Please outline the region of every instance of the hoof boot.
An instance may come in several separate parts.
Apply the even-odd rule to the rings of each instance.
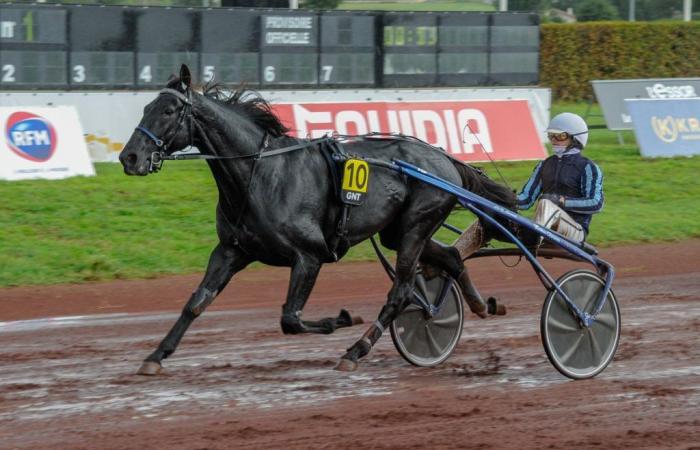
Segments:
[[[354,361],[345,358],[341,358],[338,362],[336,366],[335,365],[334,370],[338,371],[347,372],[352,372],[356,370],[358,366],[358,363]]]
[[[488,314],[493,315],[506,315],[507,310],[505,305],[497,303],[497,299],[491,297],[487,300],[488,308]]]
[[[144,361],[141,366],[137,372],[138,375],[154,376],[160,373],[162,369],[162,367],[159,363],[151,361]]]

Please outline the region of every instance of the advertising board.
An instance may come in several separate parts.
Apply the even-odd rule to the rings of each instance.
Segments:
[[[602,80],[591,80],[596,98],[602,109],[607,128],[614,131],[627,130],[633,130],[632,119],[625,106],[625,99],[671,99],[694,98],[700,96],[700,78],[664,78],[660,79]]]
[[[0,124],[2,124],[2,133],[0,137],[0,179],[11,180],[36,179],[60,179],[78,175],[94,176],[94,170],[89,158],[78,116],[75,108],[64,106],[51,108],[25,107],[0,107]]]
[[[534,129],[543,155],[544,132],[550,117],[551,91],[546,88],[474,88],[461,89],[333,90],[261,91],[260,95],[274,105],[300,104],[307,111],[316,112],[315,107],[303,105],[336,103],[349,104],[378,104],[376,114],[384,114],[383,126],[373,131],[398,131],[406,133],[425,130],[427,140],[437,144],[446,143],[448,151],[459,148],[449,143],[463,138],[464,123],[452,124],[449,114],[454,114],[455,121],[459,122],[459,112],[462,108],[450,109],[453,113],[435,112],[443,118],[437,130],[444,128],[444,134],[440,138],[427,134],[433,130],[429,120],[414,126],[415,119],[409,115],[408,122],[402,105],[411,103],[424,110],[432,103],[467,102],[520,101],[513,112],[509,112],[508,104],[488,106],[487,111],[488,135],[495,144],[494,153],[485,154],[476,146],[471,160],[494,158],[496,153],[505,155],[502,151],[512,155],[512,159],[533,159],[531,150],[520,156],[521,142],[514,130],[521,121]],[[119,153],[129,138],[143,113],[144,106],[154,99],[157,93],[152,92],[12,92],[0,93],[0,102],[4,105],[31,105],[35,106],[58,105],[71,105],[77,109],[85,132],[85,138],[92,162],[117,161]],[[297,135],[302,136],[323,129],[332,129],[337,117],[333,117],[333,124],[316,123],[311,120],[297,131]],[[369,130],[374,115],[366,107],[357,113],[362,114]],[[498,116],[508,117],[508,124],[501,117],[489,118],[493,107],[499,111]],[[347,123],[349,130],[363,130],[362,122],[357,126]],[[391,114],[395,114],[398,126],[390,127]],[[464,153],[466,158],[469,153],[462,149],[454,154]],[[297,128],[294,118],[289,126]],[[339,119],[346,120],[347,115],[341,115]],[[448,119],[445,123],[445,113]]]
[[[634,129],[641,155],[645,157],[661,157],[688,156],[700,154],[700,98],[686,99],[629,100],[625,102],[634,124]]]
[[[280,119],[300,137],[319,137],[332,133],[355,135],[371,132],[396,133],[412,136],[444,149],[459,159],[467,161],[542,159],[546,155],[526,100],[493,100],[487,101],[398,102],[318,103],[275,104],[274,109]]]

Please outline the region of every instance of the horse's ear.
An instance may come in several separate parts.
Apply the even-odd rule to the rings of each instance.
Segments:
[[[171,74],[166,83],[166,86],[169,87],[173,87],[173,86],[178,80],[177,76],[175,74]]]
[[[186,89],[191,87],[191,74],[189,69],[187,65],[186,64],[182,64],[180,70],[180,77],[179,77],[182,84],[183,89]]]

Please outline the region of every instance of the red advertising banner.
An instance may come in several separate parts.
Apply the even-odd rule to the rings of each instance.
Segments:
[[[313,103],[275,104],[272,109],[297,137],[318,137],[336,132],[340,134],[364,134],[369,132],[398,133],[414,136],[431,144],[443,148],[459,159],[471,162],[494,160],[518,160],[543,159],[546,154],[526,100],[491,100],[487,101],[387,102],[343,103]]]

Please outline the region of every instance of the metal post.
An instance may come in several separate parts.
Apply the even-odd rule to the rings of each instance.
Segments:
[[[636,0],[629,0],[629,21],[634,22],[635,20],[635,12]]]
[[[292,9],[298,9],[299,5],[299,1],[297,0],[289,0],[289,8]]]
[[[683,5],[683,20],[687,22],[691,20],[692,4],[692,0],[684,0]]]
[[[508,11],[508,0],[499,0],[499,11]]]

